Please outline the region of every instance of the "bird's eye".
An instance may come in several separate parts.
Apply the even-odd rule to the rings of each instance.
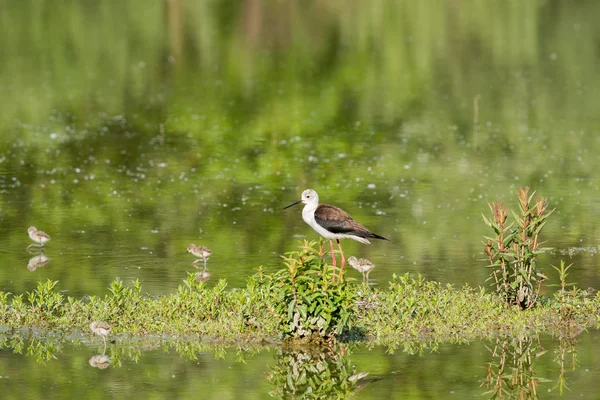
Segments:
[[[307,195],[307,198],[310,198],[310,195]]]

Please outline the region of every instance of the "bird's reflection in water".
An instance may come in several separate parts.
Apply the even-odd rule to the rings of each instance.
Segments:
[[[197,273],[195,278],[197,282],[204,282],[208,281],[211,277],[211,274],[206,268],[202,271]]]
[[[105,369],[110,366],[110,357],[106,355],[102,354],[98,354],[100,355],[95,355],[90,358],[89,361],[89,365],[95,368],[104,369]]]
[[[27,266],[27,269],[32,272],[39,268],[44,267],[49,263],[50,259],[51,258],[47,257],[42,251],[42,253],[33,257],[29,259]]]

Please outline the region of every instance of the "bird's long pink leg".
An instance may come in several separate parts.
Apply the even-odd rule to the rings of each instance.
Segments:
[[[335,257],[333,244],[332,240],[330,240],[330,244],[332,260],[332,264],[335,268],[336,264],[336,259]]]
[[[341,263],[340,274],[340,281],[342,278],[342,272],[346,261],[343,253],[339,239],[336,239],[341,256],[342,264]]]

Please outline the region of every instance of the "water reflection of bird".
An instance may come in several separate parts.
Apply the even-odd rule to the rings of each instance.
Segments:
[[[197,273],[196,278],[195,276],[196,281],[203,282],[204,282],[208,281],[211,277],[211,274],[205,267],[204,270],[200,272]]]
[[[46,266],[49,263],[50,259],[42,253],[38,255],[31,258],[28,262],[27,269],[32,272],[39,268]]]
[[[370,384],[378,381],[383,378],[378,377],[366,378],[370,374],[367,372],[361,372],[353,375],[348,378],[352,385],[353,385],[354,393],[361,391],[365,387]]]
[[[365,278],[368,285],[368,276],[370,272],[374,267],[373,263],[367,259],[362,258],[358,260],[355,256],[348,257],[348,263],[355,269],[360,272],[363,276],[363,282],[365,282]]]
[[[189,244],[187,248],[187,253],[190,253],[196,257],[202,259],[204,263],[204,266],[206,266],[207,259],[209,258],[212,253],[212,251],[206,247],[204,246],[197,246],[194,244]],[[194,266],[198,268],[196,264],[196,263],[200,261],[199,259],[193,262]]]
[[[105,348],[106,346],[106,337],[110,334],[111,328],[111,327],[108,323],[101,321],[94,321],[89,326],[92,332],[95,334],[103,337]]]
[[[89,365],[96,368],[102,369],[106,369],[110,364],[110,360],[109,356],[102,354],[100,355],[96,355],[92,356],[89,360]]]
[[[317,192],[311,189],[307,189],[302,194],[302,199],[284,208],[286,209],[300,203],[305,204],[302,213],[303,220],[325,239],[329,239],[332,255],[332,264],[336,266],[332,239],[336,239],[342,260],[341,270],[345,263],[344,255],[339,240],[349,238],[366,244],[370,243],[369,238],[385,240],[389,239],[373,233],[356,221],[347,213],[341,209],[327,204],[319,204],[319,198]]]
[[[50,236],[46,233],[42,231],[36,230],[38,229],[33,226],[32,226],[28,228],[28,234],[31,239],[32,240],[37,243],[39,247],[44,248],[44,244],[50,240]],[[32,247],[37,245],[29,245],[28,249]]]

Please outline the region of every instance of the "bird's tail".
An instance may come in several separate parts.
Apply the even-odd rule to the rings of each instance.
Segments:
[[[369,237],[377,239],[389,241],[390,240],[382,236],[372,233],[370,234],[373,236],[369,236]]]

